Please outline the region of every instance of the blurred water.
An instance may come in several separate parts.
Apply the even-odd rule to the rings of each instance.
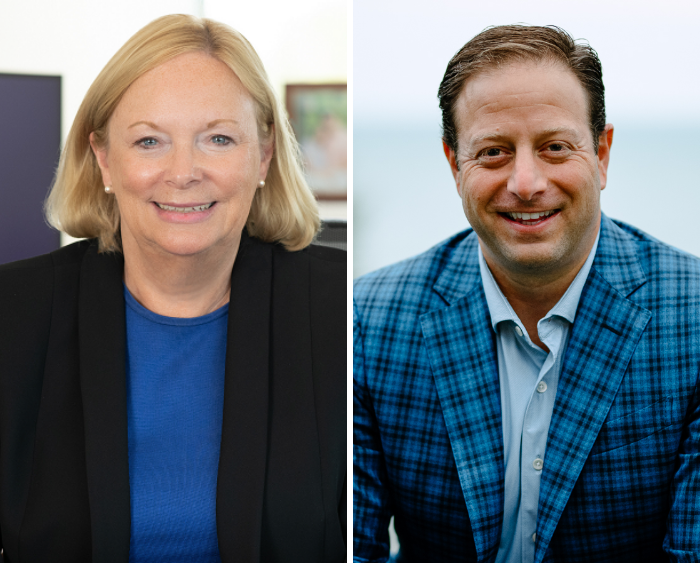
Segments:
[[[353,136],[353,206],[354,235],[353,274],[357,276],[423,251],[468,225],[447,163],[443,154],[438,123],[356,123]],[[607,188],[602,195],[602,208],[609,216],[631,223],[667,243],[700,256],[700,225],[694,209],[700,209],[700,176],[698,169],[700,150],[700,122],[672,128],[652,123],[616,123]]]

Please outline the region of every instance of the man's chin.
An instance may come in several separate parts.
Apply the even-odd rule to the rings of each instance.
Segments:
[[[484,254],[488,263],[492,270],[494,266],[508,275],[515,277],[519,276],[536,277],[548,277],[554,274],[560,275],[560,272],[570,266],[571,253],[560,245],[549,243],[533,243],[529,244],[498,245],[495,249],[491,246]]]

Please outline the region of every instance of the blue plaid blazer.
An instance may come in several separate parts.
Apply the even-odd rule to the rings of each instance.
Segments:
[[[631,227],[603,217],[598,251],[583,291],[564,360],[548,438],[539,500],[535,562],[700,561],[700,262]],[[419,256],[360,278],[354,292],[354,561],[387,561],[389,552],[387,527],[392,514],[401,545],[400,562],[495,561],[502,527],[504,465],[500,399],[495,340],[479,272],[476,235],[470,229]]]

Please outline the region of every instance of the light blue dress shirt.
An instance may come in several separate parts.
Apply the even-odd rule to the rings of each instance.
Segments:
[[[504,497],[504,521],[496,563],[530,563],[534,561],[537,517],[541,473],[546,462],[545,449],[561,368],[571,326],[574,320],[580,297],[594,258],[598,243],[597,237],[587,260],[563,296],[538,324],[539,338],[551,352],[546,352],[533,343],[524,326],[501,291],[487,265],[479,246],[480,272],[493,328],[497,335],[497,353],[501,399],[505,470]]]

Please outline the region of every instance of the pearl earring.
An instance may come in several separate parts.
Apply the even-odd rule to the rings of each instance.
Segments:
[[[110,186],[106,186],[105,185],[104,190],[106,193],[110,193],[111,191],[111,190]]]
[[[258,184],[259,189],[260,188],[263,188],[265,186],[265,182],[264,180],[260,180]]]

